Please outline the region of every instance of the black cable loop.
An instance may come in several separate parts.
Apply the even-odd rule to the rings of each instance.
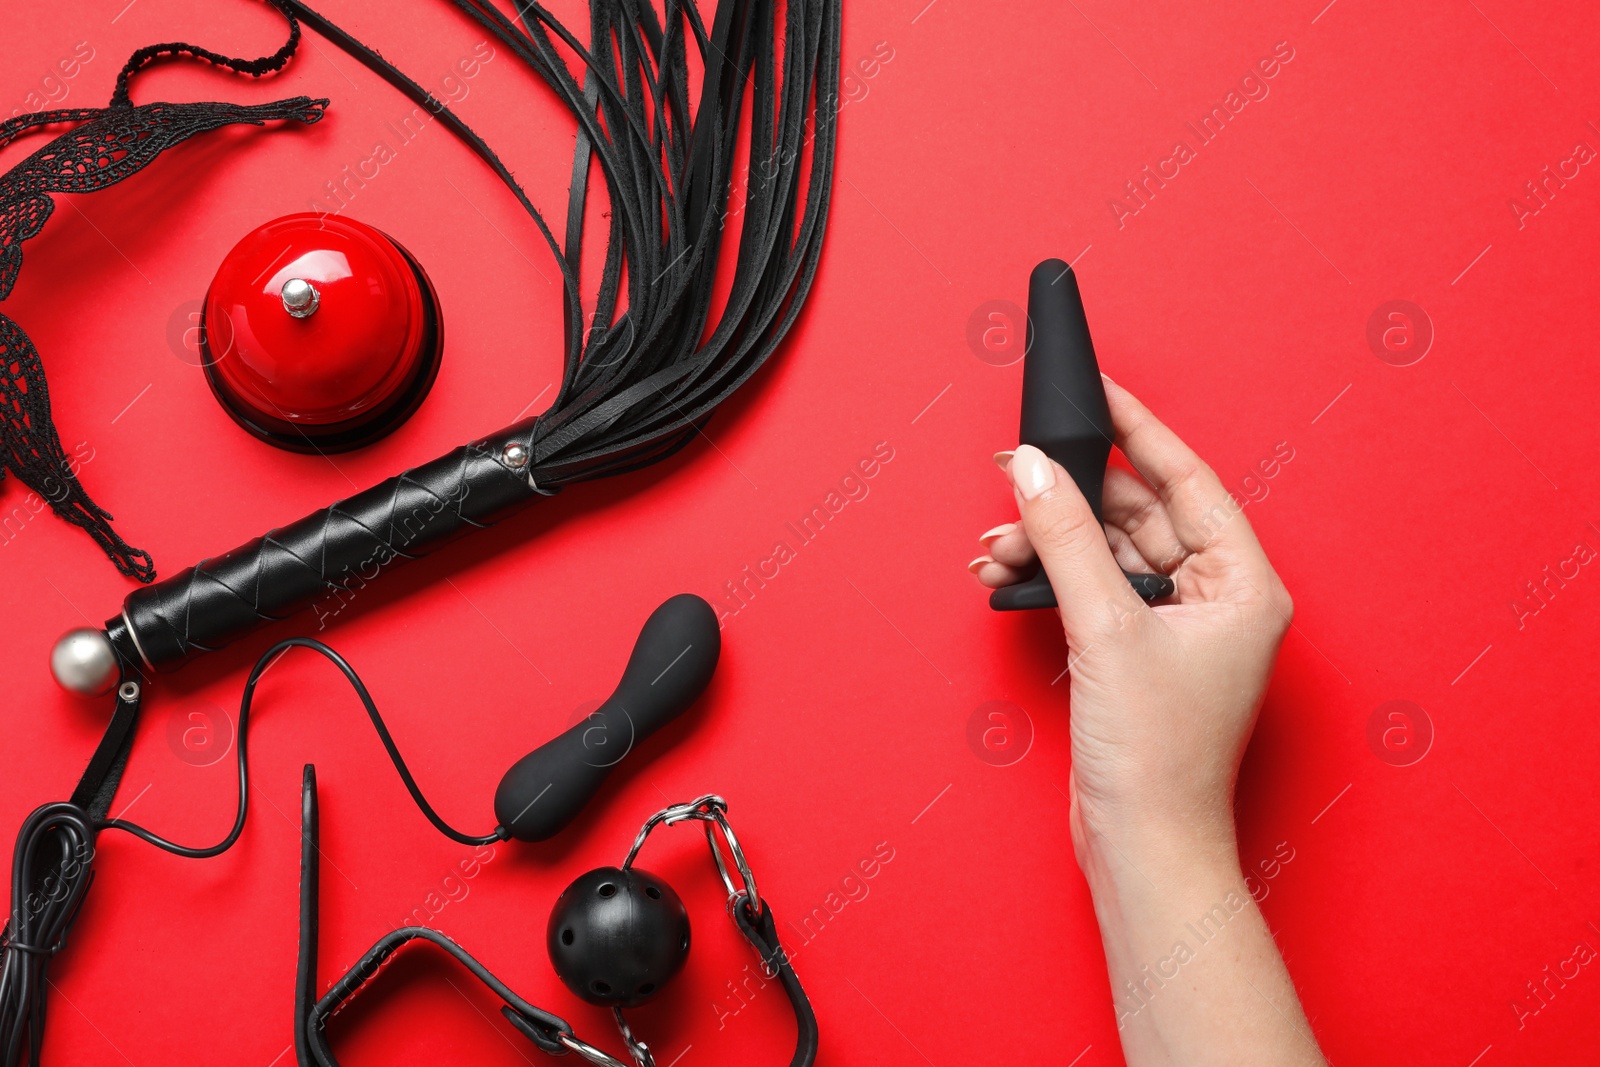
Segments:
[[[87,812],[73,803],[60,802],[39,807],[24,821],[13,856],[11,889],[12,911],[0,936],[4,957],[0,972],[0,1056],[8,1067],[17,1063],[26,1043],[30,1063],[37,1064],[43,1037],[45,991],[48,987],[48,969],[56,952],[66,945],[67,935],[93,879],[88,866],[93,854],[94,831]]]
[[[164,850],[186,858],[211,858],[228,850],[238,839],[245,825],[248,807],[249,779],[247,756],[248,722],[256,687],[263,673],[275,662],[278,655],[296,647],[303,647],[319,653],[335,665],[355,691],[409,794],[428,821],[445,836],[464,845],[479,846],[507,839],[510,833],[503,826],[486,835],[470,835],[456,829],[443,820],[425,798],[400,753],[364,683],[345,659],[326,644],[311,638],[295,637],[278,642],[260,657],[247,679],[241,699],[238,728],[237,758],[239,797],[236,818],[232,829],[218,845],[197,848],[177,844],[127,820],[109,819],[96,824],[99,830],[121,830]]]

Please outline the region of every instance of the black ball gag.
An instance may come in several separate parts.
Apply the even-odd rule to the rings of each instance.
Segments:
[[[1114,431],[1076,277],[1067,263],[1052,258],[1039,264],[1030,275],[1027,335],[1019,442],[1037,447],[1067,471],[1089,503],[1097,520],[1101,519],[1103,483]],[[989,602],[993,610],[1019,610],[1057,607],[1057,600],[1043,570],[1027,581],[993,590]],[[1125,573],[1132,587],[1146,601],[1173,595],[1176,586],[1166,575]]]
[[[746,855],[727,818],[727,802],[712,793],[659,810],[643,824],[622,864],[595,869],[578,878],[558,898],[547,927],[548,950],[559,977],[581,999],[612,1010],[613,1021],[635,1064],[648,1067],[657,1062],[651,1050],[632,1030],[623,1012],[654,997],[683,969],[690,947],[690,924],[683,902],[658,876],[633,865],[654,828],[679,824],[698,824],[704,831],[711,855],[727,893],[726,914],[758,955],[762,974],[783,990],[796,1017],[796,1035],[791,1067],[813,1067],[819,1042],[816,1017],[779,936],[779,924],[758,890]],[[383,963],[409,943],[425,940],[451,956],[504,1003],[500,1011],[510,1025],[545,1052],[559,1057],[574,1052],[584,1063],[620,1067],[626,1063],[580,1037],[568,1022],[520,997],[454,940],[428,926],[406,926],[387,933],[343,976],[318,996],[317,938],[320,848],[314,770],[307,766],[302,784],[301,921],[295,1014],[299,1063],[339,1067],[328,1042],[327,1020],[383,970]]]
[[[547,945],[553,967],[565,985],[583,1000],[604,1007],[634,1007],[652,998],[682,969],[690,950],[690,924],[685,906],[675,891],[657,876],[638,868],[601,867],[581,875],[559,896],[548,922]]]
[[[720,655],[720,632],[714,611],[706,601],[692,594],[680,594],[665,601],[646,620],[616,691],[595,712],[518,761],[506,772],[497,789],[494,802],[496,820],[508,835],[522,841],[544,841],[564,829],[599,790],[613,768],[647,737],[681,715],[698,699],[709,683]]]

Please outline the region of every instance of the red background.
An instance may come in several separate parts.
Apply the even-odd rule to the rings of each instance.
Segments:
[[[1595,10],[1514,0],[1391,5],[1369,0],[1144,4],[882,0],[846,10],[847,87],[831,229],[817,289],[788,347],[696,445],[655,471],[578,489],[387,579],[361,596],[326,633],[365,676],[431,799],[457,825],[487,829],[493,785],[509,763],[611,690],[640,621],[666,595],[689,589],[731,610],[725,589],[882,441],[894,457],[815,539],[725,622],[723,662],[709,698],[572,832],[548,847],[502,847],[433,919],[521,992],[620,1053],[607,1019],[560,988],[541,945],[548,905],[582,869],[619,861],[641,820],[668,800],[724,793],[776,913],[799,922],[878,847],[894,856],[811,940],[789,933],[823,1029],[822,1063],[1116,1063],[1121,1060],[1097,931],[1067,834],[1065,651],[1049,615],[994,616],[964,569],[981,531],[1014,515],[989,453],[1014,443],[1020,365],[968,342],[969,319],[988,301],[1023,302],[1028,269],[1047,255],[1076,260],[1104,368],[1166,418],[1242,497],[1299,610],[1245,768],[1239,805],[1246,864],[1289,850],[1262,903],[1332,1062],[1497,1067],[1592,1058],[1600,985],[1596,964],[1534,1001],[1526,985],[1600,939],[1600,877],[1594,855],[1594,567],[1562,562],[1599,548],[1593,342],[1600,179],[1593,162],[1520,221],[1510,202],[1581,143],[1600,148]],[[314,35],[284,77],[258,85],[192,66],[155,69],[136,83],[135,100],[329,95],[329,118],[311,129],[224,132],[190,142],[114,190],[61,200],[5,305],[41,349],[64,441],[92,450],[83,483],[167,574],[544,405],[558,366],[559,302],[547,251],[510,196],[435,123],[359,191],[348,212],[397,236],[428,269],[443,298],[449,342],[437,387],[414,420],[376,447],[331,461],[271,451],[238,431],[212,400],[181,334],[220,257],[250,228],[311,201],[411,107]],[[323,789],[323,984],[444,884],[468,850],[439,838],[411,807],[353,699],[324,664],[302,656],[278,666],[257,703],[251,824],[226,857],[192,863],[109,834],[72,945],[56,962],[46,1057],[51,1063],[290,1062],[299,765],[316,761]],[[44,513],[5,530],[0,637],[7,689],[0,828],[69,791],[103,726],[106,706],[58,693],[44,665],[58,632],[112,614],[129,587],[82,534]],[[257,4],[115,0],[14,6],[7,16],[0,104],[20,111],[79,40],[95,53],[64,86],[69,104],[101,104],[134,47],[178,37],[243,56],[274,48],[282,24]],[[745,964],[696,834],[677,829],[646,856],[690,900],[698,946],[687,973],[635,1022],[668,1063],[786,1062],[792,1026],[775,989],[724,1017]],[[182,731],[208,717],[222,737],[250,662],[304,620],[211,657],[154,687],[117,806],[158,831],[197,844],[221,836],[234,798],[229,764],[196,767]],[[344,1062],[516,1064],[539,1059],[461,972],[422,951],[335,1027]],[[502,52],[469,82],[459,111],[498,147],[550,215],[562,214],[572,128],[529,74]],[[432,88],[482,38],[445,6],[329,2],[328,11]],[[1121,225],[1109,202],[1284,40],[1294,55],[1216,139]],[[1394,298],[1421,306],[1435,335],[1421,361],[1394,367],[1368,347],[1368,318]],[[1434,731],[1421,762],[1398,767],[1367,739],[1369,718],[1391,699],[1416,703]],[[1008,701],[1020,762],[998,767],[968,740],[968,720],[989,701]],[[1526,600],[1547,566],[1578,575]],[[25,489],[8,479],[0,506],[27,511]],[[1281,442],[1294,458],[1261,474]]]

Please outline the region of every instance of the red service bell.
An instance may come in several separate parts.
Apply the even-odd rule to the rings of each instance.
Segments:
[[[250,232],[224,258],[206,295],[201,319],[201,341],[205,372],[213,392],[228,414],[249,433],[278,447],[299,452],[339,453],[367,445],[394,430],[417,409],[436,379],[444,334],[436,293],[422,268],[405,249],[379,230],[354,220],[312,213],[282,216]]]

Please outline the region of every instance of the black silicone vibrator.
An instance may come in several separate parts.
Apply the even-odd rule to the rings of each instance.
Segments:
[[[1114,440],[1111,418],[1076,277],[1068,264],[1056,258],[1041,262],[1030,275],[1019,442],[1039,448],[1068,472],[1100,520],[1106,466]],[[1057,607],[1057,599],[1043,570],[1025,582],[993,590],[989,602],[993,610],[1021,610]],[[1165,575],[1123,572],[1137,593],[1147,601],[1172,595],[1176,587]]]
[[[679,594],[662,603],[646,620],[616,691],[594,712],[519,760],[504,774],[494,797],[495,816],[511,837],[524,841],[544,841],[564,829],[596,794],[612,770],[637,744],[684,713],[707,688],[720,656],[720,632],[714,609],[697,595]]]

